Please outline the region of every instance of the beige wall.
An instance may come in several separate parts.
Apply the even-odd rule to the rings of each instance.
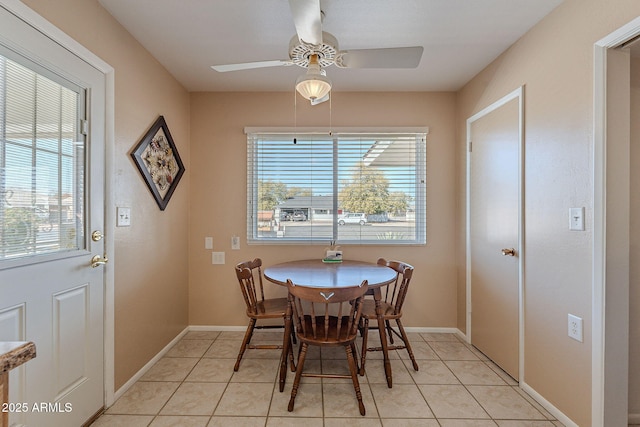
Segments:
[[[593,189],[593,46],[595,42],[640,14],[640,3],[634,0],[567,0],[461,90],[457,102],[457,163],[463,165],[465,153],[465,122],[468,117],[520,86],[525,86],[525,341],[525,382],[579,425],[591,425],[591,296]],[[457,191],[461,214],[458,223],[458,266],[464,266],[464,169],[459,169],[459,186]],[[572,232],[568,230],[568,208],[586,206],[586,232]],[[572,313],[584,319],[584,342],[580,343],[567,337],[567,313]],[[458,274],[458,325],[462,328],[465,293],[463,270]]]
[[[324,246],[278,245],[246,245],[246,136],[243,132],[244,126],[294,126],[293,93],[193,93],[191,99],[191,143],[192,163],[190,234],[190,271],[189,316],[191,325],[246,325],[247,321],[233,266],[240,261],[260,257],[266,265],[293,259],[321,258]],[[456,327],[455,243],[452,238],[455,232],[455,180],[454,133],[455,95],[451,93],[334,93],[332,103],[332,126],[429,126],[427,142],[427,246],[343,246],[345,258],[374,261],[380,256],[404,260],[416,267],[410,292],[411,296],[405,304],[403,320],[407,326]],[[329,103],[312,108],[306,103],[298,102],[297,126],[329,126]],[[213,236],[214,250],[226,252],[226,265],[211,265],[211,251],[204,249],[204,236]],[[232,252],[230,239],[234,235],[241,236],[241,250]],[[270,284],[272,295],[284,291]]]
[[[132,226],[108,231],[114,233],[115,239],[115,316],[115,386],[117,390],[179,333],[188,325],[187,287],[188,283],[188,212],[190,173],[189,118],[189,93],[99,5],[97,0],[24,0],[26,4],[112,66],[115,70],[115,148],[113,186],[116,206],[128,206],[132,208]],[[164,116],[187,170],[165,211],[160,211],[130,157],[129,153],[159,115]]]

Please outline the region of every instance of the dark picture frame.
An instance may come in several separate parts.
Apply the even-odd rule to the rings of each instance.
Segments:
[[[164,211],[183,174],[185,169],[165,120],[163,116],[159,116],[155,122],[134,149],[131,155],[137,167],[154,197],[161,211]]]

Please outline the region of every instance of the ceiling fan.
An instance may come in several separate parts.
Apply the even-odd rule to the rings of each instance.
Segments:
[[[296,84],[296,90],[314,105],[328,100],[332,82],[326,77],[326,71],[322,68],[332,65],[342,68],[417,68],[423,52],[422,46],[392,48],[360,49],[340,51],[338,47],[338,41],[333,35],[322,31],[322,19],[324,15],[320,7],[320,0],[289,0],[297,35],[292,36],[289,46],[289,59],[283,60],[273,60],[211,66],[217,72],[226,72],[269,67],[297,65],[307,69],[307,73],[298,78]]]

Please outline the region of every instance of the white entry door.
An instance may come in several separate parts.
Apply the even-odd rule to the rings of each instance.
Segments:
[[[468,121],[471,145],[469,155],[468,204],[468,270],[470,285],[470,331],[471,343],[513,377],[519,380],[520,312],[520,259],[521,255],[520,234],[521,221],[520,204],[521,181],[520,154],[521,141],[520,124],[520,92],[516,92],[482,113],[475,116]]]
[[[92,231],[103,232],[104,210],[104,146],[105,82],[104,75],[0,6],[0,341],[34,341],[37,357],[10,373],[9,396],[12,411],[8,416],[11,425],[78,427],[104,406],[104,387],[103,362],[104,240]],[[90,260],[97,255],[98,264],[93,269]]]

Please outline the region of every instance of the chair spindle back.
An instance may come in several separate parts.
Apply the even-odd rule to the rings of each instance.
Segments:
[[[368,288],[368,284],[366,280],[358,286],[343,288],[313,288],[297,286],[288,280],[288,286],[293,319],[298,335],[308,339],[327,343],[331,342],[338,343],[355,339],[362,310],[362,299]]]
[[[387,286],[384,299],[388,304],[394,307],[394,314],[398,314],[401,312],[407,293],[413,272],[414,268],[410,265],[399,261],[388,261],[381,257],[377,262],[378,265],[386,266],[393,269],[397,274],[395,282]]]
[[[236,265],[236,272],[239,283],[247,308],[247,313],[258,314],[257,303],[265,301],[261,267],[262,263],[261,259],[257,258],[253,260],[240,263]]]

